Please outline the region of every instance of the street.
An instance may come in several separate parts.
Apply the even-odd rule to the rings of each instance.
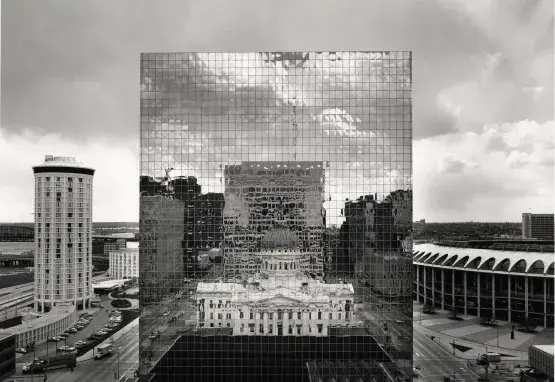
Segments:
[[[413,366],[417,368],[418,378],[424,381],[429,382],[443,381],[444,376],[450,376],[452,381],[463,382],[473,382],[478,381],[478,375],[476,374],[466,366],[466,361],[457,358],[441,347],[433,341],[422,332],[422,327],[416,323],[413,323]]]
[[[136,326],[119,339],[115,341],[112,355],[98,360],[90,360],[78,362],[77,366],[73,372],[67,369],[58,370],[48,374],[48,381],[65,382],[70,382],[74,381],[85,382],[116,381],[115,376],[119,372],[119,376],[122,377],[127,374],[128,377],[132,377],[134,372],[138,368],[139,356],[139,343],[138,339],[139,331],[139,326]],[[118,349],[119,351],[119,362],[118,359]]]

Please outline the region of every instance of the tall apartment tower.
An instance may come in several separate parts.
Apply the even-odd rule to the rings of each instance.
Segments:
[[[542,214],[522,213],[522,238],[530,238],[544,240],[554,240],[554,214]]]
[[[72,157],[55,157],[47,154],[44,164],[33,167],[35,178],[35,310],[46,313],[55,305],[62,303],[71,303],[82,309],[90,306],[90,299],[93,293],[92,286],[92,200],[93,178],[95,170],[78,162]]]

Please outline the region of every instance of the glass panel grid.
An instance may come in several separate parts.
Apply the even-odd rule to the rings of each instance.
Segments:
[[[154,53],[141,54],[140,267],[141,298],[140,341],[141,374],[155,374],[154,380],[304,380],[326,380],[331,375],[357,380],[357,376],[382,376],[381,364],[393,375],[412,375],[412,149],[411,52],[376,52]]]

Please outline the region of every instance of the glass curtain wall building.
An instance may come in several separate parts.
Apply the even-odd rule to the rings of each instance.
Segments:
[[[141,54],[140,300],[142,311],[140,322],[140,374],[154,381],[285,381],[325,380],[330,377],[360,381],[407,379],[412,372],[412,240],[412,156],[411,52],[366,52],[161,53]]]

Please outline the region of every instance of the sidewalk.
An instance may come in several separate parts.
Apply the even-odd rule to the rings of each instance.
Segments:
[[[413,322],[419,326],[421,331],[428,336],[434,336],[434,341],[449,351],[453,354],[453,340],[455,344],[454,356],[470,360],[476,358],[487,351],[501,354],[502,360],[514,364],[528,361],[528,347],[535,344],[553,345],[553,328],[543,328],[535,333],[525,333],[515,330],[515,337],[511,340],[511,333],[514,324],[500,320],[498,327],[493,327],[480,325],[480,320],[477,316],[463,315],[458,316],[463,319],[459,321],[449,319],[451,312],[443,310],[436,310],[436,314],[421,314],[422,304],[413,303]]]
[[[433,341],[449,351],[457,357],[469,360],[476,360],[480,354],[487,352],[495,352],[501,354],[502,360],[511,361],[523,361],[527,362],[528,358],[528,352],[511,349],[485,344],[475,342],[447,335],[446,334],[434,331],[423,326],[421,326],[421,331],[429,337],[434,337]],[[453,353],[453,341],[455,344],[455,349]],[[419,325],[416,321],[415,324]]]

